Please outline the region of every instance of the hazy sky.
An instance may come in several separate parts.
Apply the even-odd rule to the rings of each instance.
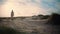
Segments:
[[[60,11],[60,0],[0,0],[0,17],[6,17],[10,16],[10,14],[13,8],[13,10],[15,15],[13,16],[30,16],[40,14],[45,14],[43,15],[54,13],[52,12],[57,13],[59,13]]]

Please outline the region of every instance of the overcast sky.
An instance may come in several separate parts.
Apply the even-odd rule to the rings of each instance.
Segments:
[[[60,0],[0,0],[0,17],[9,17],[11,13],[12,9],[13,9],[15,15],[13,16],[32,16],[32,15],[45,14],[43,15],[54,13],[52,12],[57,13],[59,13],[60,11]]]

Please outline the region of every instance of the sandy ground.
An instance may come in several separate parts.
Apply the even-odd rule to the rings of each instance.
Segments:
[[[60,30],[60,28],[59,30],[60,26],[56,27],[58,26],[54,26],[46,24],[45,24],[47,21],[47,19],[43,20],[29,20],[23,19],[25,20],[18,18],[12,20],[10,19],[2,19],[1,23],[0,21],[0,26],[4,25],[5,26],[13,28],[18,30],[19,31],[24,31],[29,33],[27,34],[58,34]]]

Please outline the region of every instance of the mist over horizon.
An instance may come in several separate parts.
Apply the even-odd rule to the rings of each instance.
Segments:
[[[31,16],[41,14],[45,15],[49,15],[53,13],[57,13],[60,14],[60,0],[0,0],[0,17],[10,17],[10,15],[13,8],[14,13],[14,17],[23,16]]]

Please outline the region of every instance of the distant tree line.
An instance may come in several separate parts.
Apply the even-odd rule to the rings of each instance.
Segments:
[[[40,14],[36,16],[35,15],[31,17],[35,17],[32,19],[47,19],[51,16],[49,15],[44,15]]]

